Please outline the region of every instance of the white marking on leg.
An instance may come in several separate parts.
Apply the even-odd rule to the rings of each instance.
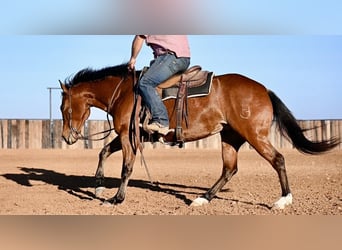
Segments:
[[[105,189],[105,187],[97,187],[95,190],[95,195],[96,197],[100,197],[103,192]]]
[[[105,201],[101,204],[103,207],[113,207],[114,205],[111,201],[107,200]]]
[[[292,204],[292,202],[293,198],[291,193],[290,193],[286,196],[284,196],[280,198],[277,202],[275,202],[273,207],[276,209],[284,209],[285,207],[286,206]]]
[[[199,197],[197,198],[192,202],[190,206],[201,206],[209,203],[210,202],[206,199],[202,197]]]

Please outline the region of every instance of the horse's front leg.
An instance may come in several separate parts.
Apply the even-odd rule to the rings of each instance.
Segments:
[[[95,195],[96,197],[100,197],[103,192],[105,188],[104,183],[104,164],[106,159],[113,153],[117,151],[121,150],[121,144],[120,137],[118,136],[115,138],[103,148],[99,154],[99,160],[98,165],[95,176],[96,182],[95,191]]]
[[[121,179],[121,183],[119,188],[115,196],[104,203],[106,205],[118,204],[124,201],[128,182],[133,170],[134,160],[135,162],[136,153],[133,149],[130,142],[129,141],[128,136],[124,138],[123,137],[122,142],[123,162],[122,166]]]

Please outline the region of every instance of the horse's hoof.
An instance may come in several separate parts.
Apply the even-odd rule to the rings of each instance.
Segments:
[[[114,205],[113,201],[107,200],[103,202],[102,205],[102,206],[107,207],[113,207]]]
[[[95,195],[98,199],[100,197],[105,189],[105,187],[96,187],[95,190]]]
[[[115,205],[117,205],[123,202],[125,200],[123,199],[118,199],[117,197],[113,197],[113,198],[108,199],[103,202],[102,205],[106,207],[111,207]]]
[[[287,206],[291,204],[292,204],[292,202],[293,198],[291,193],[290,193],[286,196],[281,197],[278,201],[274,203],[273,208],[276,209],[283,209]]]
[[[195,207],[204,205],[209,203],[209,202],[206,198],[200,197],[197,198],[192,202],[190,206],[191,206]]]

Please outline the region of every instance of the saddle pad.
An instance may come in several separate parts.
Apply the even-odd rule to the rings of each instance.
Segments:
[[[200,86],[191,88],[188,88],[187,93],[188,93],[187,97],[189,98],[205,96],[209,94],[210,92],[212,81],[214,75],[213,72],[209,72],[208,75],[206,83]],[[170,99],[177,99],[177,95],[179,88],[180,87],[174,86],[176,87],[172,87],[165,89],[162,90],[162,100],[164,101]]]

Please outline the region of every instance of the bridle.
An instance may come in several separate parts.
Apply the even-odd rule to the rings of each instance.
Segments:
[[[102,140],[108,137],[114,129],[111,124],[109,116],[109,112],[111,109],[115,100],[115,97],[119,87],[124,80],[124,77],[122,77],[120,82],[117,85],[113,93],[107,109],[106,119],[109,126],[109,129],[99,132],[94,133],[87,136],[83,135],[77,128],[72,125],[73,112],[72,105],[72,85],[70,86],[68,91],[69,107],[68,111],[69,127],[71,136],[75,139],[86,140],[97,141]],[[91,138],[93,137],[101,134],[105,134],[103,137],[99,138]]]
[[[86,136],[85,136],[79,131],[74,127],[72,125],[72,112],[73,114],[72,105],[72,96],[71,92],[72,90],[72,86],[69,87],[68,95],[69,101],[69,107],[68,111],[69,119],[69,128],[71,132],[71,136],[75,139],[88,140],[97,141],[102,140],[108,137],[113,129],[109,119],[109,111],[113,106],[118,89],[124,80],[124,77],[122,77],[121,80],[116,87],[113,93],[107,109],[107,121],[109,125],[109,129]],[[147,164],[144,158],[143,151],[143,147],[140,141],[139,136],[139,126],[135,126],[135,121],[130,125],[133,125],[132,131],[134,136],[138,139],[138,147],[140,151],[141,155],[141,162],[144,166],[148,177],[151,184],[154,185],[149,172]],[[138,95],[135,91],[134,100],[134,111],[133,113],[135,119],[137,114],[136,106],[138,101]],[[136,72],[134,67],[132,71],[133,73],[133,82],[135,88],[136,80]],[[91,137],[97,135],[106,133],[106,135],[101,138],[96,139],[92,139]]]

